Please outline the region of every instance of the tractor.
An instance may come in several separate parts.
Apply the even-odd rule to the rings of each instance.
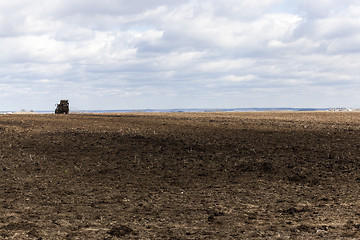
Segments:
[[[60,104],[56,104],[55,114],[68,114],[69,112],[69,104],[68,100],[60,100]]]

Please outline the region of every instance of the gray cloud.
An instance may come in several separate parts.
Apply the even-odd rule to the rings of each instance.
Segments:
[[[4,110],[25,108],[42,110],[49,109],[61,98],[69,98],[75,109],[97,108],[102,109],[202,107],[302,107],[355,106],[359,101],[357,94],[359,90],[358,75],[360,39],[358,17],[360,13],[360,5],[355,1],[315,1],[301,0],[290,2],[278,0],[244,1],[227,0],[219,2],[214,0],[198,1],[143,0],[125,1],[114,0],[96,1],[74,0],[36,1],[14,0],[0,3],[0,43],[2,47],[0,74],[0,101]]]

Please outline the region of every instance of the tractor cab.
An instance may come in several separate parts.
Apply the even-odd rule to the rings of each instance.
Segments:
[[[60,100],[60,103],[58,104],[56,104],[55,114],[68,114],[69,112],[69,104],[68,100]]]

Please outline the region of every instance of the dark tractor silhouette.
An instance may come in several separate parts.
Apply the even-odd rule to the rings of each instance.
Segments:
[[[55,114],[68,114],[69,112],[69,104],[68,100],[60,100],[60,104],[56,104]]]

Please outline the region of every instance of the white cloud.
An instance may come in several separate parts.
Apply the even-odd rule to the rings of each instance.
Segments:
[[[248,75],[241,76],[231,75],[225,76],[224,79],[225,80],[233,82],[244,82],[251,81],[257,78],[255,77],[257,76],[250,74]]]
[[[274,106],[313,107],[336,105],[354,105],[359,99],[348,97],[356,94],[360,87],[357,83],[360,45],[359,21],[360,6],[357,1],[323,0],[316,1],[300,0],[290,2],[279,0],[226,0],[222,1],[208,0],[184,0],[180,1],[160,0],[135,0],[131,1],[119,0],[90,1],[80,0],[30,1],[15,0],[0,2],[0,43],[2,47],[0,74],[0,101],[8,105],[5,109],[19,109],[27,107],[34,109],[51,109],[58,98],[69,98],[78,109],[87,108],[89,103],[98,108],[160,108],[183,107],[255,107]]]
[[[356,3],[356,0],[350,0],[346,1],[340,0],[319,0],[315,1],[309,0],[298,0],[299,4],[299,8],[304,14],[310,18],[325,18],[331,15],[337,14],[340,10],[341,11],[348,6],[353,2]]]

